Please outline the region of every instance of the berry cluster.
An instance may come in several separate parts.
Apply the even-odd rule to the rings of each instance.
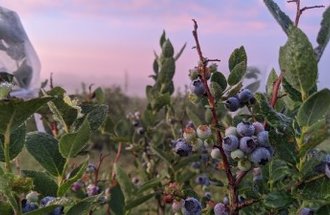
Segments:
[[[22,208],[22,212],[25,213],[41,208],[45,207],[51,204],[56,198],[52,196],[47,196],[41,199],[39,203],[38,204],[39,197],[38,199],[39,194],[36,192],[32,191],[26,195],[26,198],[21,201]],[[63,209],[64,211],[64,207],[62,206],[58,206],[60,207],[56,207],[53,211],[48,214],[51,215],[59,215],[64,214]]]
[[[241,122],[235,127],[231,127],[227,128],[225,132],[225,136],[223,140],[222,146],[227,156],[233,160],[238,162],[237,166],[239,170],[244,171],[248,171],[253,165],[257,167],[265,164],[271,159],[273,154],[273,150],[269,142],[269,138],[268,131],[265,131],[263,124],[259,122],[249,123],[251,122]],[[211,157],[219,156],[219,152],[215,148],[211,153]]]
[[[209,138],[210,137],[212,133],[210,127],[207,125],[200,125],[195,129],[193,125],[189,124],[185,129],[184,127],[183,138],[180,138],[175,141],[171,142],[174,150],[178,155],[182,157],[190,155],[192,152],[193,148],[198,149],[203,147],[205,140]],[[207,158],[208,160],[208,155]]]
[[[234,112],[243,107],[246,105],[250,105],[255,103],[255,99],[252,93],[249,89],[245,88],[246,89],[241,89],[236,95],[228,98],[225,103],[225,106],[229,111]]]

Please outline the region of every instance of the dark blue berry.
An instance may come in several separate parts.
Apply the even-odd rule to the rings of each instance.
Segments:
[[[268,149],[267,149],[263,147],[259,147],[252,152],[250,156],[250,160],[256,165],[265,165],[271,158],[271,154]]]
[[[254,135],[255,131],[255,128],[251,123],[247,122],[240,122],[237,126],[237,131],[239,135],[243,137],[244,136],[250,136]]]
[[[312,209],[308,208],[303,208],[299,210],[299,214],[297,215],[313,215],[314,213],[314,211]]]
[[[245,153],[250,153],[255,149],[257,144],[256,143],[253,139],[252,137],[242,137],[240,140],[240,147],[239,145],[240,150],[244,152]]]
[[[183,214],[186,215],[200,215],[202,210],[202,207],[200,202],[196,199],[192,197],[189,197],[184,200],[183,210]]]
[[[240,102],[238,98],[234,97],[230,97],[226,100],[225,105],[225,106],[229,111],[233,112],[238,110],[240,106]]]
[[[47,196],[43,198],[40,200],[40,205],[43,207],[45,207],[48,203],[49,202],[55,199],[55,197],[51,196]]]
[[[198,96],[202,96],[204,95],[206,91],[204,86],[202,82],[198,77],[197,79],[193,80],[190,86],[191,91]]]
[[[259,132],[257,135],[257,141],[260,146],[268,146],[269,144],[269,136],[268,131],[261,131],[263,132]]]
[[[196,177],[195,182],[198,184],[207,186],[210,185],[210,181],[208,177],[204,175],[200,175]]]
[[[175,146],[175,151],[178,155],[182,157],[184,156],[188,156],[192,151],[192,146],[190,144],[186,143],[186,141],[184,139],[180,138],[180,139],[176,141]]]
[[[241,103],[247,103],[253,98],[253,94],[252,93],[249,89],[245,88],[247,89],[242,89],[238,94],[237,96]]]
[[[239,144],[239,141],[237,137],[233,135],[229,135],[225,137],[224,137],[222,146],[225,151],[232,151],[238,148]]]
[[[33,203],[30,202],[25,199],[23,199],[21,203],[22,205],[22,212],[25,213],[38,209],[38,208],[37,204]]]
[[[213,210],[214,210],[214,215],[228,215],[229,213],[228,214],[228,210],[226,206],[226,205],[220,202],[216,204]]]

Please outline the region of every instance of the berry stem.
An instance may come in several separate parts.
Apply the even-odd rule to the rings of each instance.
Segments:
[[[281,83],[283,79],[283,74],[281,73],[277,79],[275,81],[273,85],[272,93],[271,102],[271,106],[274,108],[276,104],[279,97],[280,96],[278,96]]]
[[[193,19],[194,25],[194,29],[192,33],[196,43],[196,48],[200,61],[199,70],[201,77],[202,82],[205,88],[212,115],[212,123],[216,129],[217,143],[215,147],[219,148],[221,155],[223,164],[228,181],[230,201],[230,214],[234,215],[238,214],[238,194],[236,184],[236,180],[231,171],[228,159],[222,147],[222,143],[223,139],[219,129],[218,130],[219,124],[218,119],[215,108],[215,100],[213,96],[210,91],[205,75],[207,71],[207,67],[208,59],[203,56],[199,40],[197,31],[198,27],[197,21]]]

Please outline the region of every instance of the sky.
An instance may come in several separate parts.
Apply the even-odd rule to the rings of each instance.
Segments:
[[[195,48],[192,33],[193,26],[192,19],[196,19],[199,25],[199,35],[204,55],[209,58],[220,58],[219,70],[228,75],[228,59],[233,49],[244,46],[248,55],[248,65],[258,67],[262,72],[261,77],[263,81],[273,67],[278,70],[278,54],[280,46],[284,45],[286,41],[286,36],[266,8],[262,0],[111,0],[0,0],[0,6],[5,7],[18,13],[27,34],[41,61],[41,80],[48,79],[52,72],[54,83],[62,86],[72,92],[81,89],[81,83],[92,84],[105,87],[113,85],[124,86],[126,73],[128,77],[127,94],[143,96],[145,92],[145,86],[154,82],[148,76],[152,74],[152,64],[154,57],[154,51],[160,53],[159,38],[164,29],[177,52],[185,42],[187,46],[178,62],[174,81],[177,89],[184,89],[184,85],[189,85],[188,70],[196,65],[198,57]],[[315,9],[304,12],[299,25],[308,35],[312,44],[316,47],[316,38],[324,9]],[[319,88],[330,87],[330,46],[325,51],[319,65]],[[283,0],[275,0],[286,13],[293,19],[295,14],[295,5],[287,3]],[[330,0],[320,0],[308,1],[302,0],[302,6],[320,5],[330,6]]]

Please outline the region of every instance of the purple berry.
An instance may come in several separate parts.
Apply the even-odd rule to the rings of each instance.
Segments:
[[[243,137],[244,136],[252,136],[255,132],[255,127],[249,122],[240,122],[237,126],[237,131],[239,135]]]
[[[269,135],[268,131],[263,131],[259,133],[258,133],[257,137],[257,141],[259,145],[264,146],[268,146],[269,144]]]
[[[198,184],[207,186],[210,185],[210,181],[208,177],[203,175],[200,175],[196,177],[195,182]]]
[[[198,96],[202,96],[204,95],[206,91],[204,86],[201,80],[202,79],[196,78],[198,79],[193,80],[190,86],[191,91]]]
[[[86,189],[88,197],[89,196],[93,196],[98,194],[100,189],[99,188],[99,187],[93,184],[89,184]]]
[[[30,202],[25,199],[24,198],[21,202],[22,206],[22,212],[25,213],[38,209],[38,208],[37,204],[33,203]]]
[[[256,143],[253,139],[254,138],[248,137],[242,137],[240,140],[240,147],[239,145],[240,150],[244,152],[245,153],[250,153],[255,149],[257,144]]]
[[[238,98],[234,97],[230,97],[226,100],[225,105],[225,106],[229,111],[234,112],[238,110],[240,106],[240,102]]]
[[[183,214],[186,215],[201,215],[202,207],[201,203],[196,199],[193,197],[189,197],[184,200],[183,209]]]
[[[300,208],[298,215],[313,215],[314,213],[312,209],[308,208],[302,208],[301,210]]]
[[[253,125],[255,129],[255,133],[257,134],[265,130],[264,125],[261,123],[257,121],[255,122],[253,122],[252,126]]]
[[[250,160],[256,165],[263,165],[267,163],[271,158],[271,154],[269,150],[263,147],[259,147],[252,152],[250,156]]]
[[[95,172],[96,170],[96,166],[94,165],[95,164],[89,163],[86,169],[86,172],[91,174]]]
[[[229,135],[229,136],[224,137],[222,145],[224,150],[227,151],[232,151],[238,148],[239,144],[239,141],[237,137],[233,135]]]
[[[76,192],[81,189],[83,185],[82,182],[78,181],[76,182],[75,182],[72,184],[71,189],[73,192]]]
[[[214,208],[214,215],[228,215],[229,213],[228,214],[228,210],[226,206],[226,205],[220,202],[216,204]]]
[[[172,208],[173,212],[177,213],[178,212],[180,211],[183,206],[184,201],[182,200],[179,201],[175,200],[174,200],[172,204]]]
[[[243,103],[248,103],[253,97],[253,96],[250,90],[248,89],[243,89],[237,94],[239,95],[237,95],[240,102]]]
[[[62,206],[58,207],[57,207],[50,213],[48,214],[51,215],[60,215],[64,214],[63,209],[64,211],[64,207]]]
[[[55,197],[51,196],[47,196],[43,198],[40,200],[40,205],[43,207],[47,206],[47,204],[51,201],[55,199]]]
[[[177,140],[175,144],[175,151],[178,155],[182,157],[187,156],[192,152],[192,147],[189,143],[188,145],[185,140],[181,138]]]

